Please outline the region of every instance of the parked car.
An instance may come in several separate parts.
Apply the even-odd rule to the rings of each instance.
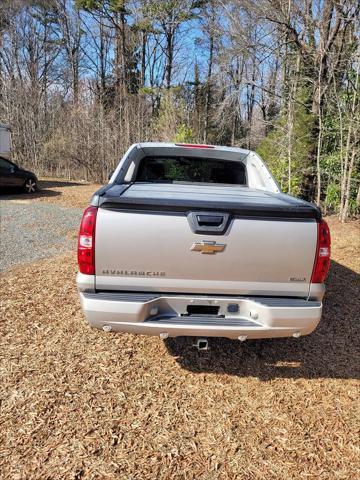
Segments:
[[[311,203],[283,194],[265,164],[255,152],[234,148],[203,145],[145,143],[132,146],[122,159],[107,185],[96,192],[84,213],[79,233],[77,282],[83,310],[90,325],[105,331],[128,332],[166,337],[193,336],[200,338],[198,348],[207,348],[207,337],[223,337],[240,339],[299,336],[311,333],[320,321],[325,278],[330,264],[330,233],[318,207]]]
[[[15,164],[4,157],[0,157],[0,187],[11,188],[19,188],[23,189],[27,193],[32,193],[36,192],[37,188],[38,181],[36,175],[32,172],[22,169]]]

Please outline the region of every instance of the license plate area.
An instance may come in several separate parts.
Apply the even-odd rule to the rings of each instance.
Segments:
[[[205,305],[187,305],[187,312],[184,316],[204,316],[208,317],[210,316],[219,317],[219,316],[223,317],[223,315],[219,315],[219,311],[220,307],[219,306]]]

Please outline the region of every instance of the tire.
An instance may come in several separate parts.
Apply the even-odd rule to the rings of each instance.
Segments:
[[[35,193],[37,190],[37,184],[36,180],[32,178],[27,178],[24,185],[24,189],[26,193],[31,194]]]

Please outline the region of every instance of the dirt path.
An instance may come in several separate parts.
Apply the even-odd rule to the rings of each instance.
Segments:
[[[200,353],[179,341],[119,334],[108,334],[90,329],[83,319],[75,286],[76,261],[74,255],[67,255],[13,270],[2,279],[2,310],[0,328],[0,479],[7,479],[211,479],[281,480],[298,479],[354,479],[359,477],[358,442],[359,425],[359,333],[358,329],[360,306],[358,249],[359,223],[341,225],[334,219],[330,219],[333,236],[333,259],[322,321],[316,332],[307,337],[296,339],[239,342],[213,340],[210,353]]]

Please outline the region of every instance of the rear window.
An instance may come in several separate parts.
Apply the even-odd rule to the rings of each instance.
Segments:
[[[246,176],[246,170],[244,164],[240,162],[212,159],[206,159],[190,157],[180,157],[146,157],[141,160],[139,166],[136,176],[136,182],[167,183],[198,183],[247,185]]]

